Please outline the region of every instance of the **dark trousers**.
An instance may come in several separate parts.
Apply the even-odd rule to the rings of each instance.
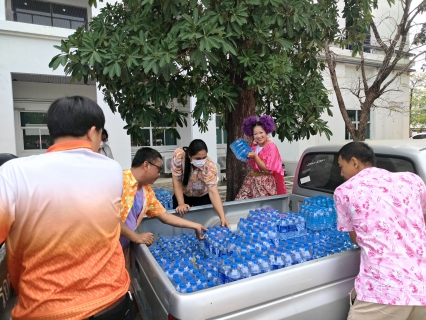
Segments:
[[[184,194],[184,200],[185,204],[187,204],[192,207],[195,206],[200,206],[204,205],[211,204],[211,201],[208,194],[205,195],[201,197],[189,197]],[[174,194],[172,198],[173,200],[173,206],[174,210],[178,205],[178,202],[176,197]]]
[[[124,300],[114,308],[98,316],[92,316],[88,319],[105,320],[135,320],[136,318],[136,312],[134,303],[130,296],[130,292],[127,292]]]

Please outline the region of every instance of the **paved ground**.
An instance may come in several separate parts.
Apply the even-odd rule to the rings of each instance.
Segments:
[[[162,176],[151,186],[154,187],[161,188],[172,191],[173,193],[173,188],[172,183],[171,174],[166,174]],[[219,187],[218,185],[219,193],[221,195],[222,201],[225,201],[226,193],[226,178],[224,174],[223,173],[224,179],[224,180],[219,182]],[[286,186],[289,193],[291,193],[293,182],[294,176],[286,176],[285,179]]]

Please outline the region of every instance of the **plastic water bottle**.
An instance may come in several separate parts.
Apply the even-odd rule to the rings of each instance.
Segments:
[[[199,284],[198,286],[197,284],[196,291],[200,291],[204,289],[203,285],[201,284]]]
[[[283,268],[285,265],[285,264],[280,253],[275,253],[274,262],[272,269],[275,270]]]
[[[247,278],[251,276],[251,273],[249,268],[248,263],[247,261],[243,261],[240,268],[241,277],[242,279]]]
[[[251,260],[250,270],[251,276],[255,276],[261,274],[262,272],[257,260],[256,259],[252,259],[254,260]]]
[[[273,228],[269,228],[268,231],[268,233],[269,239],[274,246],[278,246],[279,245],[279,241],[277,232]]]
[[[197,289],[197,281],[193,280],[192,279],[189,283],[189,287],[187,284],[187,289],[191,289],[195,292]]]
[[[271,271],[271,265],[267,256],[263,256],[259,259],[258,260],[259,264],[262,273],[266,273],[270,271]]]
[[[227,274],[231,268],[231,264],[230,261],[225,261],[225,262],[219,269],[219,280],[221,284],[223,284],[227,283]]]
[[[181,283],[179,284],[179,288],[178,292],[182,293],[186,293],[187,291],[187,285],[185,283]]]
[[[292,259],[291,252],[289,251],[285,251],[282,253],[282,257],[284,262],[284,267],[288,267],[292,265],[293,265],[293,261]]]
[[[182,284],[181,279],[177,278],[178,279],[174,280],[174,285],[175,289],[179,292],[180,289],[179,288],[181,284]]]
[[[302,262],[302,258],[301,253],[297,250],[292,250],[291,252],[291,256],[293,261],[293,265],[298,264]]]
[[[305,261],[309,261],[312,260],[312,253],[308,245],[306,243],[303,248],[303,253],[304,259]]]
[[[230,240],[227,247],[227,255],[232,255],[234,252],[236,248],[235,242],[234,240]]]
[[[222,283],[217,272],[213,272],[212,277],[212,282],[216,285],[218,285],[222,284]]]
[[[204,277],[202,277],[201,280],[201,284],[204,289],[206,289],[208,287],[207,284],[208,282],[206,278]]]
[[[286,218],[287,217],[282,217],[279,222],[278,227],[279,236],[280,240],[287,240],[288,222]]]
[[[298,218],[297,216],[297,222],[296,226],[297,228],[297,232],[299,237],[305,235],[306,231],[306,222],[304,217],[303,216],[299,216]]]
[[[230,269],[228,273],[227,274],[227,282],[230,283],[238,280],[241,279],[241,274],[239,270],[238,265],[234,263],[235,264],[232,264]]]

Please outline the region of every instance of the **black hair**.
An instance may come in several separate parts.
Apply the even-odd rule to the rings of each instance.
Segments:
[[[107,140],[108,138],[108,133],[106,129],[104,128],[103,127],[102,135],[105,134],[106,138]]]
[[[96,130],[99,130],[103,128],[105,123],[105,118],[102,110],[97,103],[86,97],[80,96],[74,96],[70,97],[65,97],[57,99],[51,104],[47,113],[46,120],[50,135],[54,139],[65,136],[80,137],[85,135],[92,126],[95,126]]]
[[[369,163],[373,166],[376,166],[376,158],[374,152],[370,146],[363,142],[350,142],[341,148],[338,153],[341,158],[346,161],[349,162],[352,157],[358,159],[361,163],[365,164]]]
[[[199,139],[194,139],[190,144],[188,147],[182,147],[185,152],[185,166],[184,171],[183,186],[187,186],[189,180],[190,170],[190,160],[189,156],[193,156],[197,154],[199,152],[203,150],[207,151],[208,153],[208,149],[206,144],[203,140]]]
[[[18,157],[12,154],[6,153],[1,153],[0,156],[0,166],[7,162],[8,161],[16,158]]]
[[[140,167],[145,161],[149,162],[150,163],[157,161],[157,159],[162,159],[162,157],[160,153],[156,150],[152,148],[148,147],[141,147],[136,153],[132,161],[132,168]]]

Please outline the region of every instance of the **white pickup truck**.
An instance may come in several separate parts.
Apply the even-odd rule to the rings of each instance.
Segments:
[[[142,245],[134,245],[131,271],[132,284],[143,319],[177,319],[181,320],[204,319],[247,319],[336,320],[346,319],[349,307],[348,295],[354,284],[354,280],[359,270],[359,249],[344,252],[266,273],[245,279],[189,294],[178,293],[146,246]],[[234,228],[239,218],[247,216],[249,210],[270,205],[281,212],[298,212],[303,199],[321,194],[331,197],[336,187],[343,182],[337,160],[337,152],[345,143],[333,144],[308,148],[301,157],[295,175],[292,194],[243,201],[225,202],[224,209],[228,220]],[[394,140],[390,141],[368,141],[377,156],[377,166],[392,171],[408,171],[416,173],[426,181],[426,141],[416,140]],[[185,218],[208,226],[219,225],[218,218],[211,206],[192,208]],[[181,235],[184,230],[164,225],[155,219],[144,219],[138,230],[154,232],[156,240],[161,235]]]
[[[245,279],[189,294],[178,293],[148,249],[145,245],[132,245],[131,265],[130,272],[132,285],[142,318],[155,320],[166,319],[170,320],[215,319],[248,319],[335,320],[346,319],[349,306],[348,294],[354,285],[354,281],[359,269],[359,249],[347,251]],[[346,142],[308,148],[300,158],[295,175],[292,194],[234,202],[224,202],[224,211],[234,230],[239,218],[247,216],[249,210],[269,206],[283,212],[291,211],[298,212],[304,198],[322,194],[331,197],[336,187],[343,182],[337,160],[337,152]],[[416,173],[426,182],[426,140],[407,140],[367,141],[377,155],[377,166],[392,171],[408,171]],[[138,229],[139,232],[153,232],[156,240],[162,235],[179,235],[187,230],[164,225],[156,219],[144,219]],[[219,225],[219,221],[211,205],[192,208],[185,218],[209,226]],[[0,320],[9,320],[10,305],[15,300],[2,298],[0,290]],[[4,262],[0,271],[0,286],[7,282]]]

